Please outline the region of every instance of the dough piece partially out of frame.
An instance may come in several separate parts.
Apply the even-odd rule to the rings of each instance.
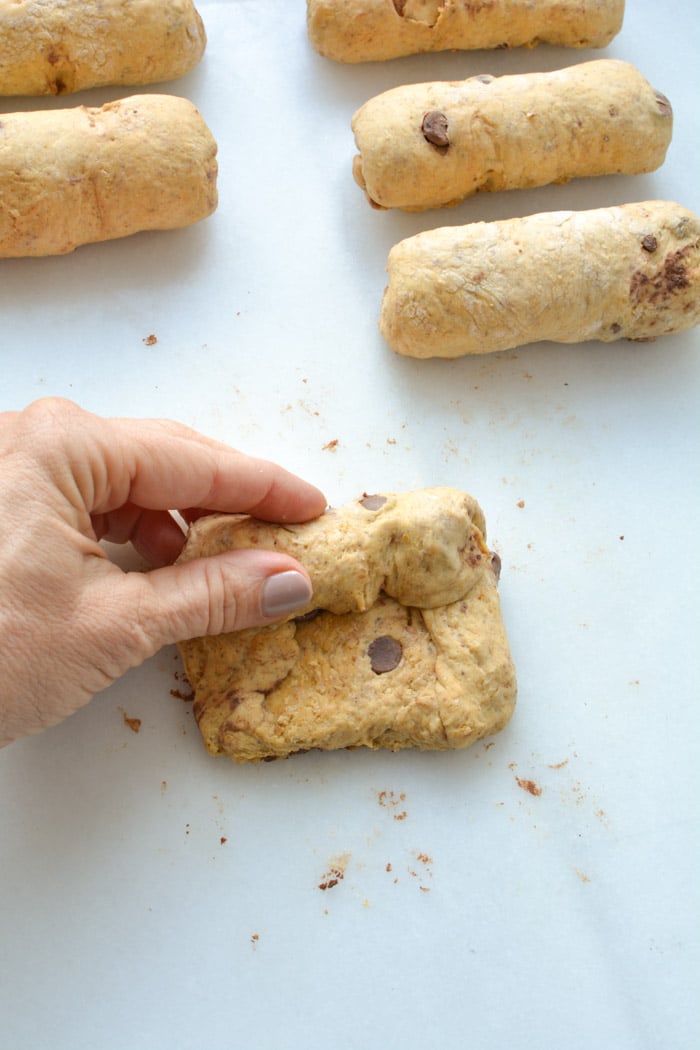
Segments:
[[[189,100],[170,95],[150,94],[127,97],[97,108],[83,107],[3,114],[0,135],[0,257],[41,256],[69,253],[82,244],[126,236],[139,231],[170,229],[190,225],[208,216],[217,207],[217,144],[199,111]]]
[[[550,72],[495,77],[483,75],[464,80],[398,86],[367,101],[355,114],[351,123],[359,153],[354,159],[352,174],[374,207],[415,211],[451,205],[478,192],[529,188],[568,181],[573,178],[614,174],[640,174],[656,170],[663,162],[672,137],[673,117],[669,99],[654,89],[634,66],[624,61],[602,59]]]
[[[536,341],[574,343],[589,340],[612,341],[622,339],[645,341],[700,324],[700,218],[674,202],[649,201],[586,211],[565,211],[542,213],[520,218],[433,229],[403,240],[391,249],[388,262],[388,283],[381,306],[380,329],[392,350],[411,357],[454,357],[509,349]]]
[[[256,546],[284,551],[303,561],[314,583],[313,605],[296,616],[273,626],[183,642],[180,646],[186,673],[195,693],[195,713],[207,750],[243,761],[279,758],[310,749],[377,748],[456,749],[502,729],[510,719],[516,700],[516,679],[500,611],[497,587],[500,561],[486,548],[484,516],[472,497],[455,489],[438,488],[406,493],[368,496],[306,524],[277,526],[239,516],[215,515],[196,522],[190,530],[182,560],[211,555],[233,548]]]
[[[0,0],[0,95],[60,95],[105,85],[144,85],[176,78],[188,72],[200,61],[206,46],[205,28],[192,0],[19,0]]]
[[[522,46],[532,47],[539,43],[578,48],[599,48],[607,46],[622,27],[625,0],[537,0],[528,4],[518,0],[484,0],[468,3],[463,0],[307,0],[307,28],[312,46],[323,56],[345,63],[385,60],[420,52],[504,48]]]

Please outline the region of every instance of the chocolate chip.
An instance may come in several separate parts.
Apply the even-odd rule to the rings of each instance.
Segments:
[[[660,92],[657,92],[655,96],[655,100],[662,115],[667,116],[672,116],[672,107],[668,98]]]
[[[394,670],[401,661],[403,653],[402,645],[395,639],[389,636],[380,636],[372,641],[367,650],[373,672],[377,674],[382,674]]]
[[[380,494],[364,494],[362,499],[360,501],[361,505],[368,510],[379,510],[386,502],[386,497]]]
[[[432,111],[425,114],[421,128],[423,135],[428,142],[438,147],[448,147],[450,143],[447,131],[448,127],[448,122],[446,116],[439,111]]]
[[[652,235],[648,234],[643,237],[641,244],[642,248],[649,253],[653,253],[657,249],[658,243],[656,238]]]
[[[490,555],[491,559],[491,567],[497,581],[500,579],[502,563],[501,557],[497,552],[493,551]]]

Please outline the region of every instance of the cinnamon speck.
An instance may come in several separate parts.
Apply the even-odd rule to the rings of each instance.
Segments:
[[[335,452],[337,450],[339,443],[339,439],[335,438],[337,439],[333,439],[321,447],[324,452],[325,451]]]
[[[517,502],[517,507],[522,509],[523,508],[525,507],[525,501],[523,500],[521,500]]]
[[[223,845],[228,841],[227,837],[223,836],[221,836],[220,839],[220,844]]]

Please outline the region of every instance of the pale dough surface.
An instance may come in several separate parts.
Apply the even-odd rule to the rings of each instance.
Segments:
[[[148,94],[127,97],[99,107],[78,107],[4,114],[0,118],[0,257],[57,255],[72,251],[81,244],[112,239],[144,230],[168,229],[186,226],[209,216],[217,206],[217,145],[200,112],[189,100],[172,95]]]
[[[478,192],[529,188],[585,177],[613,174],[642,174],[660,168],[672,138],[673,118],[671,104],[632,64],[618,60],[599,59],[548,72],[500,76],[478,75],[463,81],[442,81],[398,86],[368,100],[355,114],[351,121],[358,153],[353,163],[353,175],[374,206],[412,211],[451,205]],[[430,114],[443,120],[443,134],[435,139],[425,125]]]
[[[455,357],[504,350],[541,340],[565,343],[626,339],[646,341],[700,324],[700,219],[674,202],[648,201],[585,211],[546,212],[520,218],[429,230],[400,242],[391,249],[388,262],[388,282],[381,305],[380,329],[392,350],[411,357]]]
[[[386,494],[381,505],[359,501],[305,525],[279,526],[219,515],[197,521],[191,528],[183,560],[249,544],[259,530],[259,545],[285,551],[301,558],[314,580],[314,604],[295,617],[269,627],[184,642],[180,646],[186,673],[195,693],[195,713],[207,750],[248,762],[315,748],[327,750],[346,747],[441,749],[464,747],[506,726],[517,699],[515,674],[499,606],[497,560],[486,547],[483,515],[471,496],[453,489],[433,489],[404,494]]]
[[[525,46],[532,47],[539,43],[579,48],[604,48],[621,29],[624,12],[624,0],[539,0],[525,3],[520,0],[407,0],[307,0],[307,21],[309,40],[320,54],[338,61],[352,63],[390,59],[413,53],[446,50],[467,50]]]
[[[206,34],[202,20],[191,0],[0,0],[0,95],[61,95],[97,86],[114,85],[144,85],[183,76],[200,61],[206,47]]]

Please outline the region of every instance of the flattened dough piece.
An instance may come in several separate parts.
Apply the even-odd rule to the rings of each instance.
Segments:
[[[585,211],[547,212],[519,218],[429,230],[403,240],[391,249],[388,262],[388,283],[381,306],[379,328],[393,351],[413,358],[454,357],[505,350],[536,341],[571,343],[593,340],[608,342],[623,339],[646,341],[700,324],[700,218],[678,204],[658,200]]]
[[[0,0],[0,95],[60,95],[98,86],[115,85],[144,85],[176,78],[185,74],[200,61],[206,46],[205,28],[192,0]]]
[[[282,550],[302,558],[314,582],[314,604],[295,617],[268,627],[182,642],[180,648],[188,678],[195,692],[195,713],[207,750],[243,761],[277,758],[315,748],[326,750],[351,747],[438,749],[462,748],[506,726],[516,701],[516,681],[498,598],[498,560],[486,547],[483,515],[471,496],[453,489],[430,489],[412,493],[367,497],[306,525],[280,526],[217,514],[192,525],[182,560],[205,556],[257,541],[260,546]],[[388,592],[423,598],[427,605],[405,604]]]
[[[578,178],[614,174],[643,174],[661,167],[672,137],[673,119],[671,103],[632,65],[623,61],[601,59],[549,72],[500,76],[477,75],[466,80],[403,85],[370,98],[351,118],[358,152],[353,161],[353,176],[374,207],[415,211],[452,205],[478,192],[531,188]]]
[[[0,121],[0,257],[42,256],[69,253],[79,245],[126,236],[139,231],[181,228],[207,217],[217,206],[217,145],[199,110],[189,100],[172,95],[146,94],[126,97],[99,107],[74,106],[70,108],[3,114]]]
[[[604,48],[621,29],[624,12],[624,0],[538,0],[526,3],[521,0],[330,0],[307,0],[307,24],[309,38],[314,48],[325,57],[348,63],[383,60],[420,52],[485,49],[536,45],[540,42],[576,48]]]

